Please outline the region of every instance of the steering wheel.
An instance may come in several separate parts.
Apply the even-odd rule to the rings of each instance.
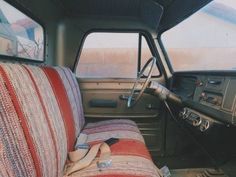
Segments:
[[[153,57],[149,59],[143,67],[141,71],[140,71],[136,80],[131,91],[130,95],[128,96],[127,105],[128,108],[132,107],[138,102],[142,95],[148,85],[149,82],[152,75],[153,69],[156,64],[156,59],[157,58]],[[136,94],[138,84],[142,77],[144,73],[148,68],[148,74],[141,89],[138,93],[136,97],[135,92]]]

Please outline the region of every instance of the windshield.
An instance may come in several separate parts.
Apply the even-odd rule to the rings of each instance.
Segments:
[[[236,0],[215,0],[178,25],[162,34],[161,38],[174,71],[208,70],[236,70]]]

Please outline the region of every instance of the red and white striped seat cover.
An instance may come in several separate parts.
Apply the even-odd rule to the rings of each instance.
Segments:
[[[147,177],[158,176],[158,170],[153,163],[144,142],[143,138],[134,122],[127,120],[118,120],[104,121],[97,123],[90,123],[84,127],[85,122],[83,113],[82,102],[79,87],[75,77],[69,69],[61,67],[55,67],[35,66],[19,64],[4,63],[0,63],[0,177],[62,177],[64,168],[66,161],[68,152],[73,150],[76,138],[82,132],[89,134],[88,143],[93,144],[111,137],[116,137],[121,138],[119,142],[111,146],[113,164],[109,168],[102,170],[98,169],[94,161],[92,165],[72,175],[78,177],[88,177],[92,176],[101,177]]]

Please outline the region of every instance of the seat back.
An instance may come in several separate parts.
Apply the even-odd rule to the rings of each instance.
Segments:
[[[34,176],[53,177],[62,176],[63,170],[66,160],[68,151],[72,151],[76,138],[84,125],[84,119],[80,91],[76,79],[73,74],[69,69],[60,67],[43,67],[27,65],[4,63],[0,63],[0,176],[10,176],[15,177],[24,176]]]

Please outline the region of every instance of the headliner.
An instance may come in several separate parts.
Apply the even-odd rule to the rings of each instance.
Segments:
[[[145,10],[146,19],[151,26],[155,26],[155,30],[159,34],[171,28],[179,23],[207,4],[213,0],[6,0],[13,4],[17,5],[22,7],[29,11],[37,17],[43,22],[48,23],[48,20],[52,19],[53,16],[60,16],[61,19],[64,16],[69,17],[73,17],[78,18],[82,16],[97,17],[102,16],[103,18],[120,17],[128,18],[131,17],[138,17]],[[155,8],[154,6],[158,6],[162,8],[162,13],[160,13],[160,8]],[[147,2],[149,3],[149,6],[143,7]],[[153,4],[153,7],[150,5]]]
[[[83,16],[87,15],[100,16],[98,15],[107,16],[138,16],[138,11],[141,7],[143,2],[148,0],[53,0],[56,1],[60,1],[61,6],[68,15],[75,16]],[[159,26],[157,30],[158,33],[161,33],[170,28],[171,28],[179,23],[207,4],[213,0],[150,0],[155,2],[162,6],[163,12]]]

